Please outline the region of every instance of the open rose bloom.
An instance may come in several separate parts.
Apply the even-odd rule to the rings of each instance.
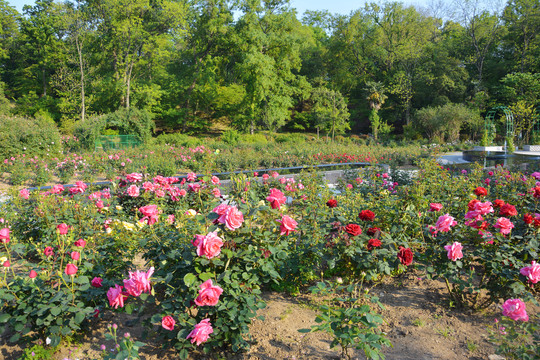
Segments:
[[[540,264],[533,260],[530,266],[523,267],[520,271],[520,273],[526,277],[528,281],[529,281],[533,284],[535,284],[540,281]]]
[[[197,247],[197,256],[204,256],[208,259],[212,259],[220,254],[223,243],[222,239],[217,235],[217,232],[211,232],[204,236],[200,235],[196,235],[195,239],[192,244]]]
[[[212,281],[213,280],[209,279],[200,285],[199,295],[194,301],[196,305],[201,306],[214,306],[218,304],[219,298],[223,291],[223,289],[217,285],[213,285]]]
[[[457,242],[455,242],[451,245],[447,245],[443,248],[448,252],[447,255],[450,260],[455,261],[462,258],[463,256],[462,251],[462,247],[461,243]]]
[[[445,215],[440,216],[435,225],[436,231],[439,232],[448,232],[452,226],[456,226],[457,225],[457,221],[455,221],[454,217],[450,216],[449,214],[445,214]]]
[[[150,278],[154,271],[154,267],[151,267],[147,272],[143,272],[138,270],[134,272],[129,272],[130,278],[123,281],[125,289],[128,294],[136,297],[143,293],[149,293],[152,287],[150,283]]]
[[[210,323],[210,319],[205,319],[198,323],[195,327],[189,334],[186,339],[191,339],[191,343],[196,343],[197,347],[202,343],[208,341],[209,335],[213,333],[213,329]]]
[[[508,317],[515,321],[528,321],[529,319],[524,302],[520,299],[510,299],[505,301],[503,305],[503,315]]]
[[[281,220],[277,220],[277,222],[281,224],[280,227],[280,234],[283,235],[288,235],[292,232],[296,230],[296,226],[298,225],[296,221],[287,215],[283,215]]]

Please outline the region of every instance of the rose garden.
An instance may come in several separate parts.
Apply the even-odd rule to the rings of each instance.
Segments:
[[[382,303],[373,288],[382,283],[393,286],[410,273],[445,284],[445,308],[475,314],[486,310],[498,323],[485,331],[495,352],[514,359],[538,359],[539,321],[536,311],[540,273],[538,253],[540,226],[540,172],[509,171],[504,167],[455,169],[444,167],[428,157],[415,160],[417,171],[408,176],[379,166],[385,159],[375,158],[360,168],[345,170],[336,188],[329,188],[317,169],[309,167],[296,175],[284,175],[274,171],[233,174],[221,178],[211,175],[221,154],[210,149],[183,149],[193,156],[186,166],[194,170],[179,178],[150,172],[122,158],[123,153],[102,156],[101,161],[117,164],[107,173],[112,182],[100,184],[75,180],[73,187],[56,184],[45,189],[12,188],[1,209],[0,324],[7,344],[18,344],[20,353],[2,353],[7,358],[39,359],[50,358],[96,326],[103,326],[103,313],[109,313],[106,337],[111,345],[101,345],[101,359],[136,359],[148,340],[156,342],[180,359],[244,353],[253,344],[249,328],[265,306],[264,295],[270,292],[291,296],[309,293],[313,295],[312,307],[317,311],[316,325],[299,330],[303,333],[327,332],[332,346],[346,358],[359,351],[370,359],[384,358],[391,341],[381,328],[386,320],[381,314]],[[144,336],[135,339],[113,320],[123,314],[137,315],[133,323],[144,330]],[[313,163],[332,162],[335,156],[319,154]],[[5,172],[18,160],[6,158]]]

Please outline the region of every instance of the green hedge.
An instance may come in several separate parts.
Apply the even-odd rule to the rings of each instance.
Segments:
[[[61,152],[61,137],[57,127],[53,122],[42,119],[36,119],[21,117],[0,115],[0,157],[3,159],[21,154],[25,154],[29,156],[39,155],[44,156],[57,154]]]

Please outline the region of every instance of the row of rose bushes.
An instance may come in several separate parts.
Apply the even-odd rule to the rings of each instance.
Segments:
[[[15,154],[0,160],[0,174],[5,173],[5,179],[14,185],[24,185],[30,180],[32,186],[41,186],[51,182],[55,176],[63,185],[75,177],[86,182],[92,182],[99,177],[114,179],[117,175],[138,172],[153,175],[170,176],[190,170],[200,172],[234,171],[248,169],[284,167],[317,164],[363,162],[372,163],[403,164],[415,162],[418,157],[430,155],[430,151],[413,150],[411,146],[398,147],[389,151],[381,146],[347,148],[337,144],[328,144],[322,148],[319,144],[309,143],[294,147],[289,144],[278,144],[270,148],[260,148],[255,145],[236,148],[222,148],[216,144],[212,147],[199,146],[191,148],[162,145],[145,148],[128,149],[113,152],[67,153],[62,156],[29,156],[24,153]]]
[[[505,314],[516,320],[528,320],[522,299],[534,301],[535,285],[540,279],[540,266],[537,262],[540,225],[540,174],[524,175],[501,169],[487,173],[478,168],[458,176],[432,162],[425,162],[411,185],[401,185],[375,167],[362,170],[345,183],[340,194],[330,191],[315,172],[307,172],[296,178],[273,175],[234,176],[226,198],[218,177],[190,175],[184,180],[160,176],[153,178],[132,172],[106,189],[90,189],[83,181],[68,189],[59,184],[46,192],[19,191],[4,208],[0,236],[4,248],[0,254],[4,271],[0,291],[2,302],[0,320],[12,333],[11,339],[49,337],[55,346],[64,337],[89,327],[106,307],[131,312],[137,309],[141,315],[150,307],[154,315],[143,319],[147,326],[156,330],[164,345],[176,348],[180,357],[186,358],[190,351],[200,346],[205,352],[230,346],[235,351],[249,346],[249,324],[263,304],[261,290],[268,287],[295,292],[321,276],[340,276],[349,282],[359,282],[369,287],[388,276],[395,276],[414,265],[431,277],[445,279],[450,298],[455,305],[479,309],[505,299]],[[134,270],[133,261],[141,253],[149,270]]]

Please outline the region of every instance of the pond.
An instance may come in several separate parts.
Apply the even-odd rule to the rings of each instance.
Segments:
[[[484,151],[463,151],[463,159],[467,161],[481,163],[485,168],[490,167],[494,167],[498,165],[509,167],[518,167],[522,170],[534,171],[540,167],[540,154],[536,153],[529,155],[527,155],[520,153],[505,154],[504,152]]]

